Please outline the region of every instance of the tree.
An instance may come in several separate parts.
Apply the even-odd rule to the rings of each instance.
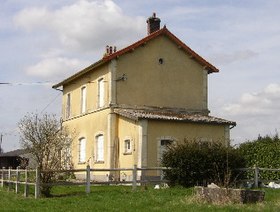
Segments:
[[[280,140],[278,134],[273,135],[275,136],[268,136],[270,135],[263,136],[259,136],[256,140],[250,141],[240,144],[238,150],[244,157],[246,161],[246,166],[249,167],[257,166],[263,168],[276,168],[274,169],[280,168]],[[260,173],[261,180],[262,179],[278,180],[280,177],[280,172],[262,171]],[[248,177],[253,177],[254,173],[249,173],[250,172],[247,173]]]
[[[61,123],[54,114],[45,114],[40,116],[32,113],[25,116],[19,121],[18,125],[20,132],[20,137],[21,145],[31,155],[37,164],[39,169],[43,171],[58,170],[69,168],[71,165],[71,160],[70,149],[73,135],[70,134],[67,128],[63,127]],[[49,183],[57,179],[57,174],[53,172],[41,172],[40,178],[42,183]],[[51,187],[42,185],[41,190],[42,194],[49,197],[50,193]]]
[[[220,142],[206,142],[200,143],[193,141],[186,141],[182,144],[174,145],[169,146],[168,150],[163,153],[162,165],[166,167],[170,167],[173,169],[165,171],[166,178],[170,181],[171,185],[179,184],[185,187],[190,187],[196,185],[204,185],[207,183],[215,183],[222,186],[228,187],[232,183],[233,183],[240,177],[240,173],[235,170],[237,168],[244,167],[245,162],[241,155],[232,147],[227,147]]]

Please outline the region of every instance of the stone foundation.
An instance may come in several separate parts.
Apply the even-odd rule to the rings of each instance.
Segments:
[[[240,204],[249,203],[255,203],[264,201],[265,192],[260,190],[253,190],[235,189],[217,188],[199,187],[195,187],[195,192],[201,199],[210,203],[242,203]]]

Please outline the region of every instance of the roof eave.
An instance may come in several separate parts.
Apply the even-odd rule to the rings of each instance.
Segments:
[[[106,61],[102,59],[96,62],[97,63],[92,64],[89,66],[85,68],[73,75],[58,83],[52,86],[52,88],[56,89],[74,80],[88,72],[106,63],[108,61]]]

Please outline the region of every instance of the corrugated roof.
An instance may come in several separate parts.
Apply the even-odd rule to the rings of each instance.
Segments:
[[[15,150],[8,152],[0,154],[0,157],[10,157],[19,156],[27,153],[27,151],[23,149],[19,149]]]
[[[151,34],[127,47],[113,53],[109,55],[105,56],[100,60],[68,78],[57,84],[53,85],[53,88],[57,88],[65,84],[70,82],[80,76],[114,59],[123,55],[124,54],[129,52],[151,40],[161,35],[165,35],[166,36],[178,45],[178,48],[180,48],[190,55],[191,57],[203,66],[207,71],[208,69],[208,73],[219,72],[218,68],[211,64],[199,55],[179,39],[173,34],[164,26],[163,28]]]
[[[160,120],[180,121],[183,122],[203,123],[216,124],[224,124],[236,126],[236,122],[230,121],[223,119],[198,113],[179,112],[175,111],[167,110],[162,109],[164,110],[136,109],[129,109],[118,108],[114,109],[115,113],[127,118],[135,120],[143,119]]]

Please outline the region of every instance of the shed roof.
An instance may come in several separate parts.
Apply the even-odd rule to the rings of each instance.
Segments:
[[[174,111],[163,109],[156,110],[152,109],[153,110],[147,109],[129,109],[118,108],[114,109],[115,113],[127,118],[134,120],[146,119],[155,120],[180,121],[179,122],[201,123],[210,124],[229,125],[236,126],[236,122],[230,121],[224,119],[198,113],[182,112]]]
[[[12,157],[19,156],[25,154],[26,154],[26,150],[22,149],[18,149],[16,150],[11,151],[4,153],[0,154],[0,157]]]
[[[65,84],[70,82],[75,79],[92,70],[93,70],[102,65],[105,64],[113,59],[117,58],[143,45],[153,39],[161,35],[167,36],[171,41],[175,42],[177,46],[191,56],[190,57],[197,61],[200,64],[209,72],[207,73],[219,72],[218,68],[211,64],[199,55],[184,43],[168,30],[166,26],[163,27],[163,28],[159,30],[154,32],[142,39],[124,48],[109,55],[106,55],[101,59],[95,63],[89,66],[66,79],[54,85],[53,84],[53,88],[57,88],[64,85]]]

